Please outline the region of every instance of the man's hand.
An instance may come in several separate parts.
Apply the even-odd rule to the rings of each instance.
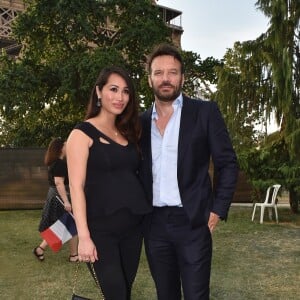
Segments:
[[[216,226],[220,219],[218,215],[212,212],[211,211],[208,223],[208,227],[209,227],[211,233],[213,232]]]

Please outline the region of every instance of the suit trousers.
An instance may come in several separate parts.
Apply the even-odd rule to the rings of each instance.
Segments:
[[[183,292],[184,300],[204,300],[209,299],[209,291],[212,251],[212,238],[207,224],[196,228],[192,228],[183,207],[163,207],[161,208],[155,208],[149,217],[146,227],[145,244],[145,248],[150,269],[156,287],[158,300],[180,300]]]

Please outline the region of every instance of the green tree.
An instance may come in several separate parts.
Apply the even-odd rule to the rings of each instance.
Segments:
[[[251,159],[247,162],[252,153],[262,153],[256,156],[260,162],[260,169],[266,169],[277,166],[277,172],[267,172],[270,180],[280,180],[290,192],[291,198],[291,206],[293,211],[297,211],[299,194],[298,181],[300,162],[300,153],[299,146],[300,142],[299,97],[300,86],[299,67],[300,60],[299,55],[299,40],[300,2],[296,0],[284,1],[261,0],[257,1],[257,5],[270,20],[270,25],[266,33],[262,35],[255,40],[242,43],[236,43],[234,50],[229,50],[225,56],[224,67],[219,69],[219,77],[217,98],[228,119],[232,134],[236,136],[236,144],[241,165],[245,167],[249,175],[254,168],[255,160]],[[240,145],[246,138],[240,135],[241,130],[247,123],[247,118],[251,117],[255,120],[265,123],[275,111],[277,122],[282,121],[277,143],[268,143],[267,138],[255,140],[255,130],[249,131],[252,142],[252,148],[239,149]],[[282,168],[270,159],[265,159],[265,153],[276,153],[282,154],[280,161]],[[255,184],[260,180],[268,180],[263,176],[259,177],[261,172],[256,172],[257,177],[251,181]],[[282,176],[275,177],[279,172]],[[260,146],[260,150],[253,149]]]
[[[277,1],[265,0],[258,0],[257,4],[264,14],[270,18],[270,26],[267,32],[265,42],[267,50],[265,53],[271,65],[274,84],[274,89],[268,107],[276,110],[277,114],[277,119],[282,118],[281,132],[284,145],[288,152],[288,158],[282,170],[288,175],[291,207],[294,212],[298,211],[298,204],[300,200],[299,182],[298,181],[300,165],[300,151],[299,147],[300,141],[300,120],[299,116],[300,106],[300,101],[299,97],[300,93],[299,49],[300,41],[300,2],[297,0],[281,0]]]
[[[266,100],[270,95],[270,87],[272,84],[267,65],[263,63],[261,52],[261,43],[259,39],[256,41],[250,41],[242,43],[238,42],[235,43],[233,49],[229,49],[224,56],[223,61],[223,65],[217,68],[218,79],[216,95],[216,98],[222,111],[233,140],[234,145],[237,152],[248,151],[249,147],[256,147],[263,137],[263,133],[259,132],[258,127],[260,123],[266,124],[268,120],[268,115],[266,112]]]
[[[129,70],[139,88],[141,79],[145,76],[144,64],[145,60],[145,53],[149,52],[153,45],[163,41],[167,41],[170,35],[169,30],[160,17],[158,9],[148,0],[133,1],[101,1],[93,0],[85,1],[75,0],[71,2],[63,0],[55,1],[40,0],[38,1],[28,1],[28,7],[25,12],[19,15],[13,30],[15,38],[23,47],[19,59],[15,61],[10,59],[4,54],[1,58],[0,67],[0,112],[2,117],[1,122],[1,144],[13,146],[46,146],[53,135],[66,136],[77,121],[82,119],[91,88],[100,69],[109,64],[118,64]]]
[[[300,92],[299,75],[299,56],[300,34],[300,2],[296,0],[281,0],[277,1],[265,0],[260,0],[256,2],[258,6],[266,16],[270,18],[270,26],[266,34],[265,41],[265,53],[272,69],[272,76],[274,83],[274,90],[268,106],[272,108],[276,109],[277,120],[283,119],[281,131],[284,131],[284,134],[291,158],[300,159],[300,151],[298,146],[300,143],[300,123],[298,114],[300,107],[300,101],[299,96]]]
[[[217,76],[216,71],[217,67],[222,65],[222,61],[216,59],[212,57],[209,57],[204,60],[202,60],[200,55],[191,51],[182,51],[182,56],[184,61],[185,67],[185,77],[184,92],[191,97],[211,99],[214,93],[212,86],[216,84],[217,80]]]
[[[149,107],[154,99],[148,85],[145,67],[146,55],[156,44],[166,41],[170,42],[170,31],[162,20],[158,8],[149,0],[104,1],[94,0],[83,1],[79,0],[69,1],[63,0],[57,1],[38,0],[40,1],[27,1],[28,7],[25,12],[19,15],[13,30],[15,38],[23,45],[20,57],[16,61],[11,59],[4,54],[0,57],[0,111],[1,121],[0,145],[16,147],[33,146],[46,146],[53,135],[66,137],[76,122],[82,120],[91,88],[100,69],[109,64],[115,64],[123,66],[131,73],[141,100],[141,109]],[[186,64],[187,71],[186,75],[185,92],[193,97],[198,91],[207,97],[211,94],[209,82],[216,83],[215,66],[221,63],[211,57],[203,61],[197,53],[182,51]]]

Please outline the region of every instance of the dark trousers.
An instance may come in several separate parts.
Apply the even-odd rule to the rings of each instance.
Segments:
[[[147,223],[145,239],[145,247],[151,273],[156,287],[158,300],[181,300],[181,285],[185,300],[204,300],[209,299],[209,288],[211,264],[212,252],[212,241],[210,232],[208,226],[204,225],[198,228],[191,228],[188,218],[185,213],[183,208],[177,207],[165,207],[161,208],[155,208]]]
[[[132,214],[126,210],[122,210],[112,215],[108,216],[96,221],[91,224],[90,229],[92,239],[96,246],[99,260],[94,263],[94,267],[96,274],[101,286],[106,300],[129,300],[131,296],[131,290],[137,271],[140,258],[142,243],[141,223],[142,217]]]

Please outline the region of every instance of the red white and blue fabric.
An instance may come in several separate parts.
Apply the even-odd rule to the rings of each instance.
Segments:
[[[77,232],[75,222],[73,217],[67,212],[65,212],[57,221],[48,228],[42,232],[40,233],[43,239],[47,242],[49,246],[54,252],[58,252],[61,248],[63,244],[70,240],[73,236],[77,235]]]

